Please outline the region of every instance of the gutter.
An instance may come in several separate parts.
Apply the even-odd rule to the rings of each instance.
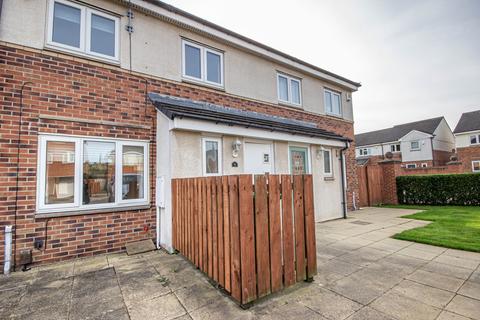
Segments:
[[[341,179],[342,193],[343,198],[342,200],[343,214],[343,218],[346,219],[347,217],[347,204],[346,183],[346,169],[344,153],[350,146],[350,142],[346,142],[345,146],[340,152],[341,171],[342,175]]]

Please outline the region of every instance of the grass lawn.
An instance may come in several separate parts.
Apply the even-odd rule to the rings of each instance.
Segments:
[[[394,208],[421,209],[426,211],[410,215],[403,216],[403,218],[431,221],[434,221],[427,226],[404,231],[393,236],[397,239],[406,240],[445,247],[471,251],[480,252],[480,207],[434,206],[402,206],[390,206]]]

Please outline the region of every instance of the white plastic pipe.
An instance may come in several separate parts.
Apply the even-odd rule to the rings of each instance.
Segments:
[[[11,265],[12,242],[12,227],[11,225],[7,225],[6,227],[5,225],[5,238],[4,236],[5,241],[4,260],[4,274],[7,275],[10,273]]]

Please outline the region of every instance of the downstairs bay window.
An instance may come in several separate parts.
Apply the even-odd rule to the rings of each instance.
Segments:
[[[49,213],[108,208],[113,208],[143,205],[148,205],[148,161],[149,145],[145,142],[96,138],[44,135],[39,137],[39,150],[37,196],[37,213]]]

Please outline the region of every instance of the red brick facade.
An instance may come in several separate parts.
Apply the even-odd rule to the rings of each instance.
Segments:
[[[0,92],[0,226],[13,225],[15,218],[15,196],[17,153],[17,140],[20,104],[20,89],[27,81],[23,95],[24,112],[21,130],[21,138],[16,241],[17,260],[21,249],[32,249],[35,263],[51,262],[69,258],[86,256],[123,250],[126,242],[155,237],[155,210],[153,202],[155,198],[155,146],[156,134],[155,111],[153,105],[146,100],[146,92],[154,92],[291,118],[316,122],[320,127],[353,139],[353,124],[346,121],[305,112],[291,108],[244,99],[215,90],[197,86],[144,77],[112,66],[104,66],[84,60],[70,59],[45,52],[33,51],[11,46],[0,45]],[[48,219],[35,216],[36,200],[38,137],[39,133],[54,133],[68,135],[95,136],[150,140],[150,176],[151,206],[144,209],[52,218]],[[348,206],[352,207],[352,194],[358,195],[354,148],[353,143],[346,155],[348,190]],[[45,239],[45,230],[48,231],[46,250],[33,249],[35,239]],[[4,230],[0,234],[0,260],[3,264]]]
[[[464,172],[472,172],[472,161],[476,160],[480,160],[480,145],[476,146],[472,146],[463,148],[457,148],[457,152],[458,158],[463,164],[463,168]]]

